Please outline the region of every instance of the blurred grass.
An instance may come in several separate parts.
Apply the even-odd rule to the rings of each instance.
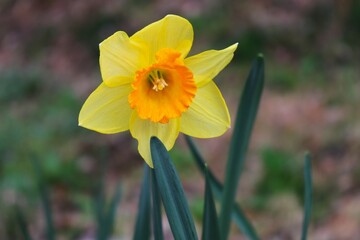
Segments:
[[[109,147],[98,134],[77,127],[77,116],[85,97],[85,89],[95,82],[99,83],[101,79],[95,79],[91,74],[95,72],[99,77],[98,62],[98,43],[117,30],[124,30],[131,34],[150,22],[170,12],[188,17],[193,24],[195,32],[194,53],[209,48],[220,48],[239,41],[238,49],[230,67],[219,79],[228,92],[237,97],[251,59],[259,52],[263,52],[267,60],[266,92],[270,95],[284,96],[283,101],[285,106],[290,95],[321,94],[321,109],[310,116],[321,118],[325,114],[324,130],[319,130],[294,137],[301,146],[314,152],[314,216],[315,222],[325,222],[331,219],[332,206],[342,193],[354,194],[358,191],[360,166],[355,162],[359,153],[358,114],[357,106],[359,102],[360,54],[359,39],[360,1],[343,1],[341,5],[330,2],[313,2],[307,6],[278,2],[269,3],[244,1],[240,2],[231,1],[232,6],[204,5],[197,3],[173,3],[164,5],[160,2],[147,2],[139,0],[134,3],[115,4],[107,2],[70,3],[31,1],[27,4],[16,1],[5,1],[0,3],[2,28],[0,32],[2,39],[0,53],[0,210],[0,238],[4,238],[3,232],[7,231],[16,240],[18,236],[13,226],[15,217],[8,206],[18,203],[26,208],[25,214],[30,220],[36,215],[37,197],[35,191],[34,175],[30,169],[29,155],[35,153],[40,156],[45,179],[53,189],[65,189],[69,202],[87,219],[91,214],[88,192],[93,188],[97,180],[84,164],[84,159],[91,157],[100,159],[100,147],[111,153],[120,148],[126,148],[115,142]],[[278,143],[265,149],[257,142],[251,156],[259,157],[263,172],[258,184],[254,186],[255,196],[246,196],[249,208],[256,213],[265,208],[268,200],[274,194],[290,192],[300,200],[302,183],[298,177],[301,167],[293,147],[282,139],[273,139]],[[189,154],[175,147],[170,154],[177,168],[189,183],[196,182],[195,168]],[[75,230],[63,228],[69,236],[79,236],[86,230],[81,226]],[[200,203],[195,197],[190,207],[200,220]],[[285,132],[297,127],[296,123],[285,129],[276,125],[272,131]],[[340,189],[340,178],[350,186]],[[328,109],[341,109],[340,113],[326,113]],[[319,174],[331,179],[319,183]],[[118,176],[119,168],[113,168],[110,173]],[[80,91],[78,83],[83,81],[87,82]],[[118,159],[115,153],[108,158]],[[284,141],[284,148],[277,147]],[[263,138],[268,132],[257,137]],[[343,180],[345,175],[350,177]]]
[[[193,173],[196,168],[193,164],[192,158],[189,152],[185,151],[181,148],[175,146],[169,153],[174,162],[175,167],[180,171],[182,175],[183,173],[185,177],[193,174]]]
[[[37,69],[11,69],[0,71],[0,108],[3,113],[0,118],[0,191],[4,197],[0,199],[0,209],[6,209],[13,204],[29,206],[35,206],[39,195],[36,190],[36,180],[30,161],[31,156],[36,155],[41,159],[40,163],[43,170],[43,177],[45,182],[52,187],[63,188],[72,197],[76,198],[76,194],[90,189],[96,180],[87,177],[76,160],[76,148],[79,148],[78,142],[79,129],[76,122],[80,104],[79,100],[70,89],[54,85],[48,81],[49,75]],[[0,220],[1,224],[10,225],[13,221],[12,213],[4,210],[4,215]],[[31,207],[24,212],[30,216],[37,213]],[[7,237],[16,236],[11,233]]]
[[[292,154],[279,149],[268,148],[263,150],[261,155],[262,159],[263,173],[261,178],[256,187],[256,191],[250,203],[254,205],[253,207],[258,208],[262,210],[266,209],[268,201],[274,196],[281,193],[288,192],[294,193],[298,197],[299,203],[302,199],[303,187],[304,187],[301,172],[302,167],[296,159],[296,157]]]

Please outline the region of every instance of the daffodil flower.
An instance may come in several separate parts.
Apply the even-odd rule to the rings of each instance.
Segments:
[[[100,68],[103,81],[93,93],[88,97],[79,114],[79,125],[86,128],[102,133],[111,134],[129,130],[131,134],[138,142],[138,149],[140,154],[151,168],[153,166],[150,149],[150,138],[154,136],[158,137],[169,151],[172,148],[180,132],[198,138],[209,138],[222,135],[230,126],[230,118],[227,107],[223,98],[213,79],[231,60],[237,44],[222,50],[210,50],[187,58],[193,42],[193,32],[192,25],[184,18],[174,15],[168,15],[162,19],[147,26],[130,37],[125,32],[119,31],[100,43]]]

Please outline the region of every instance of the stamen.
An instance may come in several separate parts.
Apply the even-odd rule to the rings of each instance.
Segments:
[[[164,88],[168,86],[167,82],[164,79],[161,73],[161,72],[156,70],[156,71],[151,72],[149,75],[149,79],[152,84],[153,84],[153,88],[152,89],[156,91],[156,92],[160,90],[160,91],[164,89]]]
[[[155,82],[153,82],[154,85],[152,89],[156,91],[162,90],[167,86],[169,85],[165,82],[165,80],[161,78],[162,79],[156,79]]]

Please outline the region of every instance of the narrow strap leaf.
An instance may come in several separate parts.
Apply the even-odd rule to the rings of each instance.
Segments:
[[[311,163],[311,159],[310,154],[306,153],[305,156],[304,178],[305,187],[304,198],[304,216],[302,228],[302,235],[301,240],[306,240],[307,236],[308,228],[310,220],[312,208],[312,184]]]
[[[94,206],[94,210],[96,222],[96,239],[99,240],[105,240],[106,237],[105,208],[106,203],[105,198],[105,190],[104,192],[105,186],[105,176],[107,168],[107,161],[105,157],[103,159],[100,163],[100,179],[96,187],[95,186]],[[103,151],[102,154],[106,154]]]
[[[161,201],[159,190],[155,181],[156,181],[155,176],[153,171],[151,171],[152,198],[153,222],[152,221],[153,227],[154,239],[157,240],[162,240],[164,239],[162,226]]]
[[[221,183],[220,182],[211,171],[211,170],[207,168],[207,164],[201,155],[199,151],[191,137],[185,135],[185,139],[189,147],[192,154],[197,165],[204,177],[205,177],[206,173],[206,171],[208,171],[208,175],[211,182],[214,185],[215,195],[219,195],[221,197],[223,189],[223,187]]]
[[[236,193],[240,177],[243,167],[251,133],[256,116],[264,84],[264,61],[262,55],[259,55],[253,64],[245,85],[237,113],[233,135],[230,146],[226,170],[224,188],[224,193],[221,205],[220,223],[220,227],[223,239],[227,239],[230,227],[232,210],[234,205]]]
[[[145,240],[150,239],[150,177],[150,170],[147,164],[145,162],[144,167],[144,173],[139,202],[138,207],[138,211],[135,228],[133,239],[136,240]]]
[[[104,233],[105,237],[104,239],[109,239],[109,238],[113,231],[114,227],[115,220],[117,208],[121,199],[121,191],[120,184],[117,184],[113,198],[110,203],[109,208],[106,215],[104,225],[105,229]]]
[[[238,204],[234,204],[234,209],[232,215],[232,217],[237,225],[238,225],[244,235],[248,237],[248,239],[254,240],[258,240],[259,238],[254,228],[250,222],[245,215],[245,214],[241,208]]]
[[[209,175],[208,169],[206,166],[205,175],[205,198],[203,216],[203,223],[202,240],[221,240],[219,228],[218,223],[218,219],[216,211],[215,204],[213,197]]]
[[[19,207],[20,206],[16,206],[15,211],[16,218],[19,225],[20,231],[23,239],[26,240],[30,240],[32,239],[28,230],[27,221],[26,223],[25,217],[23,213]]]
[[[104,205],[104,197],[102,191],[103,190],[99,190],[95,197],[94,202],[94,211],[96,220],[97,228],[97,236],[98,240],[102,234],[101,226],[103,225],[104,219],[103,213]],[[103,188],[98,188],[101,189]]]
[[[48,189],[44,180],[43,173],[37,158],[33,156],[32,161],[33,168],[36,176],[38,190],[40,194],[40,198],[42,203],[46,225],[46,239],[51,240],[55,240],[55,229],[53,221],[52,214],[50,199]]]
[[[152,159],[154,164],[154,172],[155,178],[161,197],[168,219],[173,235],[176,240],[191,240],[198,239],[196,232],[195,227],[181,183],[174,166],[165,147],[159,139],[153,136],[150,141]]]
[[[254,228],[246,217],[239,205],[235,203],[232,216],[236,224],[245,236],[252,240],[258,240],[259,238]],[[196,163],[202,174],[205,175],[206,164],[204,160],[194,142],[191,137],[185,135],[185,138],[188,145]],[[221,199],[223,192],[223,186],[220,182],[215,176],[209,168],[208,171],[208,177],[210,181],[215,194],[216,198]]]

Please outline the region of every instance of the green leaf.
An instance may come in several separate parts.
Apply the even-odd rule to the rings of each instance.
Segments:
[[[220,233],[218,223],[218,219],[216,211],[215,204],[213,197],[210,180],[208,169],[206,166],[205,175],[205,181],[206,185],[205,186],[205,201],[204,205],[203,224],[202,239],[205,240],[220,240]]]
[[[250,239],[255,240],[260,239],[257,235],[255,230],[248,219],[246,217],[239,205],[235,203],[232,216],[234,221],[242,232],[246,236]],[[185,135],[185,138],[188,145],[196,163],[203,175],[205,175],[206,169],[206,164],[198,149],[193,141],[191,137]],[[220,182],[211,171],[212,170],[208,169],[208,177],[211,183],[215,195],[217,199],[222,199],[223,190],[223,186]]]
[[[26,240],[31,240],[31,238],[30,234],[28,230],[27,222],[26,221],[23,213],[19,207],[17,206],[15,209],[15,214],[17,221],[19,225],[20,231],[23,239]]]
[[[97,224],[96,229],[96,240],[107,240],[111,235],[113,231],[116,214],[117,208],[121,199],[121,191],[120,184],[117,184],[113,197],[110,202],[108,209],[106,205],[105,190],[105,178],[108,168],[108,164],[105,152],[103,152],[102,155],[103,160],[101,161],[100,170],[101,174],[100,179],[96,188],[96,192],[94,204],[95,215]]]
[[[301,240],[306,240],[307,236],[308,228],[310,220],[312,207],[312,184],[311,163],[311,158],[309,153],[305,154],[305,158],[304,179],[305,186],[304,203],[304,216],[302,228],[302,235]]]
[[[105,182],[104,178],[106,171],[106,164],[104,160],[101,165],[101,176],[98,184],[96,187],[96,191],[94,201],[94,208],[97,226],[96,227],[96,239],[99,240],[103,240],[104,238],[105,232],[104,234],[105,228],[104,230],[105,223],[104,225],[105,219],[104,213],[105,205],[104,180]]]
[[[150,239],[150,184],[150,170],[147,164],[144,164],[144,173],[139,202],[138,207],[138,213],[136,221],[135,230],[133,238],[135,240],[143,240]]]
[[[105,217],[105,220],[103,228],[105,228],[104,232],[105,236],[104,239],[109,239],[109,238],[113,231],[114,227],[115,220],[117,208],[121,199],[121,191],[120,184],[117,184],[113,198],[110,203],[110,204],[109,208]]]
[[[152,205],[153,215],[153,225],[154,239],[157,240],[162,240],[164,239],[162,226],[161,207],[161,200],[159,191],[158,187],[156,183],[155,176],[153,171],[151,171],[152,192]]]
[[[40,164],[37,158],[33,157],[32,159],[32,163],[36,178],[39,193],[44,213],[46,225],[46,239],[51,240],[55,240],[55,229],[53,221],[52,214],[50,199],[48,189],[45,182]]]
[[[184,239],[189,240],[198,239],[196,232],[195,227],[181,183],[174,166],[165,147],[159,139],[153,136],[150,141],[152,159],[154,164],[154,172],[155,178],[161,197],[168,219],[173,235],[176,240],[182,240]]]
[[[259,55],[253,64],[245,85],[237,113],[234,130],[230,146],[226,170],[224,188],[224,193],[221,205],[220,223],[220,227],[223,239],[227,239],[230,227],[231,216],[240,177],[245,160],[245,156],[247,151],[250,137],[252,131],[264,85],[264,63],[263,56]]]

